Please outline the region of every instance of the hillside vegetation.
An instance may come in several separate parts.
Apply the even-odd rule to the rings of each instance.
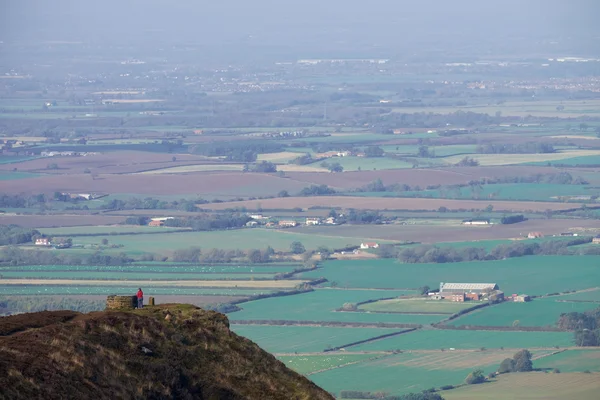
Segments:
[[[175,399],[333,399],[330,395],[302,376],[290,370],[254,343],[231,332],[228,319],[222,314],[187,305],[166,305],[128,312],[99,312],[84,314],[69,311],[43,312],[0,318],[0,399],[30,399],[34,398],[55,399]]]

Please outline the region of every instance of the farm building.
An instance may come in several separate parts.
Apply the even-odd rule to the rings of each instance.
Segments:
[[[464,302],[465,300],[465,294],[463,293],[454,293],[456,294],[452,294],[451,298],[450,296],[451,301],[456,302]]]
[[[151,220],[148,224],[148,226],[155,227],[159,227],[164,225],[164,221],[160,220]]]
[[[481,294],[479,293],[465,293],[465,298],[468,300],[478,301],[481,300]]]
[[[253,220],[248,222],[244,225],[248,227],[253,227],[258,225],[258,222]]]
[[[465,220],[461,223],[464,225],[490,225],[490,220],[488,219],[468,219],[470,220]]]
[[[50,242],[48,238],[37,238],[35,241],[35,245],[42,246],[49,246],[50,244]]]
[[[530,239],[542,238],[543,236],[544,235],[540,232],[530,232],[527,237]]]
[[[571,232],[564,232],[560,233],[560,236],[567,237],[571,237],[578,236],[578,234]]]
[[[374,242],[364,242],[366,243],[361,243],[360,248],[363,249],[370,249],[374,248],[375,249],[379,247],[379,244]]]
[[[316,217],[316,218],[307,217],[305,222],[307,226],[308,225],[317,225],[321,224],[322,221],[321,218]]]
[[[475,293],[481,294],[499,289],[497,284],[493,283],[440,283],[440,294],[444,297],[449,297],[454,294]]]
[[[295,221],[291,220],[282,220],[278,222],[278,225],[281,227],[295,227],[299,224]]]
[[[172,219],[174,219],[174,217],[155,217],[150,219],[152,220],[150,221],[160,221],[164,223],[166,221]]]
[[[253,219],[255,220],[259,220],[268,219],[268,217],[266,217],[261,214],[249,214],[248,217]]]
[[[600,236],[598,236],[592,239],[592,243],[596,244],[600,244]]]
[[[513,301],[516,302],[527,302],[531,301],[530,295],[522,294],[520,295],[513,295]]]
[[[330,225],[336,224],[336,220],[335,217],[328,217],[325,221],[326,224],[332,224]]]

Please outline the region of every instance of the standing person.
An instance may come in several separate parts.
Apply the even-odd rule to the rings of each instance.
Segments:
[[[139,309],[143,308],[143,292],[141,288],[139,288],[137,294],[137,308]]]

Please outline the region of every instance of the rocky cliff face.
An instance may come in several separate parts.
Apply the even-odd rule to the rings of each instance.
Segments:
[[[333,399],[333,397],[302,376],[290,370],[282,363],[250,341],[230,331],[228,319],[224,315],[187,305],[165,305],[127,312],[111,311],[83,314],[67,311],[33,313],[0,318],[0,398],[13,400],[38,398],[49,399],[220,399],[304,399],[309,400]]]

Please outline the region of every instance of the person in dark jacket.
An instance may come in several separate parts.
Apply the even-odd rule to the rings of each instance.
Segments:
[[[139,309],[143,308],[143,292],[141,288],[139,288],[137,294],[137,308],[139,308]]]

